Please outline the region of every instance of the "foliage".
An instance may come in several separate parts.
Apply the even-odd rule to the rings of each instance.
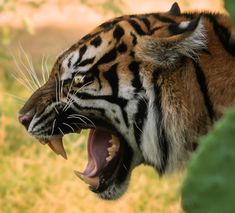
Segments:
[[[203,139],[198,151],[195,155],[190,164],[187,176],[182,189],[182,200],[183,206],[186,212],[195,213],[207,212],[208,213],[230,213],[235,211],[234,201],[235,191],[235,183],[234,185],[235,175],[234,171],[235,165],[235,109],[233,109],[225,115],[223,119],[216,124],[213,131]]]
[[[225,7],[228,11],[229,12],[234,24],[235,24],[235,4],[234,0],[224,0],[225,2]]]

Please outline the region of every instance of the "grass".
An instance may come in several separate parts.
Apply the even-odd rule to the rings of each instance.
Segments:
[[[14,68],[13,61],[6,60],[0,68],[0,133],[0,200],[1,212],[8,213],[25,213],[30,212],[43,213],[48,212],[52,213],[99,212],[110,213],[123,212],[127,213],[132,212],[138,213],[143,212],[150,212],[171,213],[180,212],[180,195],[179,191],[182,178],[182,174],[175,174],[168,177],[160,178],[152,168],[144,166],[140,166],[133,172],[128,192],[120,199],[116,201],[104,201],[97,198],[94,194],[89,191],[87,186],[76,177],[73,172],[74,169],[82,170],[85,167],[87,159],[86,148],[86,141],[87,133],[85,132],[80,135],[70,135],[65,137],[65,147],[67,151],[69,159],[66,161],[60,157],[55,155],[46,145],[44,146],[28,135],[22,126],[20,126],[17,120],[17,113],[23,103],[15,99],[11,94],[25,98],[29,97],[30,93],[17,83],[11,76],[11,73]],[[56,44],[47,45],[48,34],[42,31],[33,37],[35,42],[31,44],[32,38],[26,34],[20,34],[16,39],[20,37],[26,43],[22,44],[33,57],[36,62],[36,67],[39,67],[39,62],[41,57],[45,52],[52,53],[51,62],[58,53],[58,43],[61,49],[68,45],[63,43],[64,39],[62,35],[60,43],[58,40],[62,34],[52,30],[51,35],[54,39]],[[18,49],[13,40],[13,43],[10,49]],[[36,39],[40,38],[41,43]]]

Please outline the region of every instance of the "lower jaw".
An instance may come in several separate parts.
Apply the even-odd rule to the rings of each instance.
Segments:
[[[125,140],[121,135],[118,135],[119,140],[121,145],[120,149],[121,153],[117,156],[117,159],[112,159],[111,163],[116,164],[114,169],[109,170],[109,168],[104,168],[104,170],[99,174],[100,182],[99,187],[95,188],[90,187],[90,190],[97,194],[100,198],[107,199],[115,199],[121,196],[122,193],[118,192],[116,196],[114,192],[110,192],[111,191],[115,189],[115,191],[120,191],[120,190],[117,189],[123,188],[123,186],[126,181],[128,176],[129,176],[132,159],[133,154],[132,150],[128,144]],[[40,141],[44,144],[48,144],[53,151],[60,155],[66,159],[67,159],[67,155],[61,151],[63,146],[62,140],[61,136],[54,136],[52,142],[48,139]],[[59,138],[61,137],[61,142],[58,143],[58,138]],[[107,195],[111,193],[113,195],[110,197]],[[126,190],[122,190],[121,191],[125,191]],[[60,144],[59,146],[57,145]]]

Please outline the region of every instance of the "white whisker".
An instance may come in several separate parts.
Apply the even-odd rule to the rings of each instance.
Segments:
[[[34,91],[34,89],[29,87],[26,83],[25,85],[25,83],[22,79],[18,78],[12,73],[11,72],[11,76],[23,86],[29,90],[30,92],[33,91]]]
[[[69,115],[70,117],[74,116],[76,118],[83,118],[87,120],[89,123],[90,121],[90,125],[91,123],[96,129],[96,126],[90,119],[83,115],[79,114],[73,114]]]
[[[90,84],[92,81],[90,81],[88,82],[81,87],[75,92],[71,95],[70,99],[63,109],[63,111],[67,111],[67,109],[69,109],[72,104],[77,100],[73,99],[73,95],[74,96],[82,89],[84,89],[82,88]]]
[[[42,86],[41,85],[38,79],[38,77],[34,69],[32,61],[32,57],[31,60],[29,58],[27,54],[23,48],[21,44],[20,43],[20,48],[24,55],[27,61],[32,74],[34,78],[38,88]]]
[[[82,119],[82,118],[75,116],[68,116],[68,118],[74,118],[78,119],[84,123],[85,124],[89,124]]]
[[[135,125],[139,131],[143,134],[144,134],[143,131],[144,130],[141,130],[139,126],[138,126],[136,122],[135,121]]]
[[[59,130],[62,135],[66,135],[64,133],[61,129],[61,128],[58,127]]]
[[[24,81],[27,86],[32,89],[33,92],[35,90],[31,83],[31,82],[24,72],[22,70],[17,61],[16,57],[13,55],[12,56],[14,60],[14,64],[15,62],[16,67],[20,73],[21,77],[22,76],[21,80]]]
[[[66,125],[67,126],[71,129],[72,129],[73,132],[75,132],[75,131],[72,126],[71,126],[68,124],[63,122],[62,124]]]
[[[56,120],[57,119],[54,119],[52,127],[51,136],[52,136],[54,131]]]
[[[48,59],[49,57],[47,55],[45,62],[45,68],[47,69],[45,69],[47,73],[47,79],[49,79],[50,73],[48,67]]]
[[[57,115],[59,115],[59,113],[55,106],[54,105],[55,112],[56,110]]]
[[[46,82],[45,74],[44,63],[44,54],[41,61],[41,63],[42,77],[44,85]]]
[[[4,92],[4,94],[16,99],[21,102],[23,103],[27,101],[26,100],[16,95],[6,92]]]

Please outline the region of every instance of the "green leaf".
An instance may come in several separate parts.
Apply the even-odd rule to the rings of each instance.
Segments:
[[[194,156],[190,163],[187,175],[182,188],[182,205],[186,212],[195,213],[199,213],[203,212],[210,213],[230,213],[235,212],[235,146],[235,109],[232,109],[216,124],[212,132],[202,140],[199,149]]]
[[[235,24],[235,1],[233,0],[225,0],[225,7],[227,10],[229,12],[234,24]]]

